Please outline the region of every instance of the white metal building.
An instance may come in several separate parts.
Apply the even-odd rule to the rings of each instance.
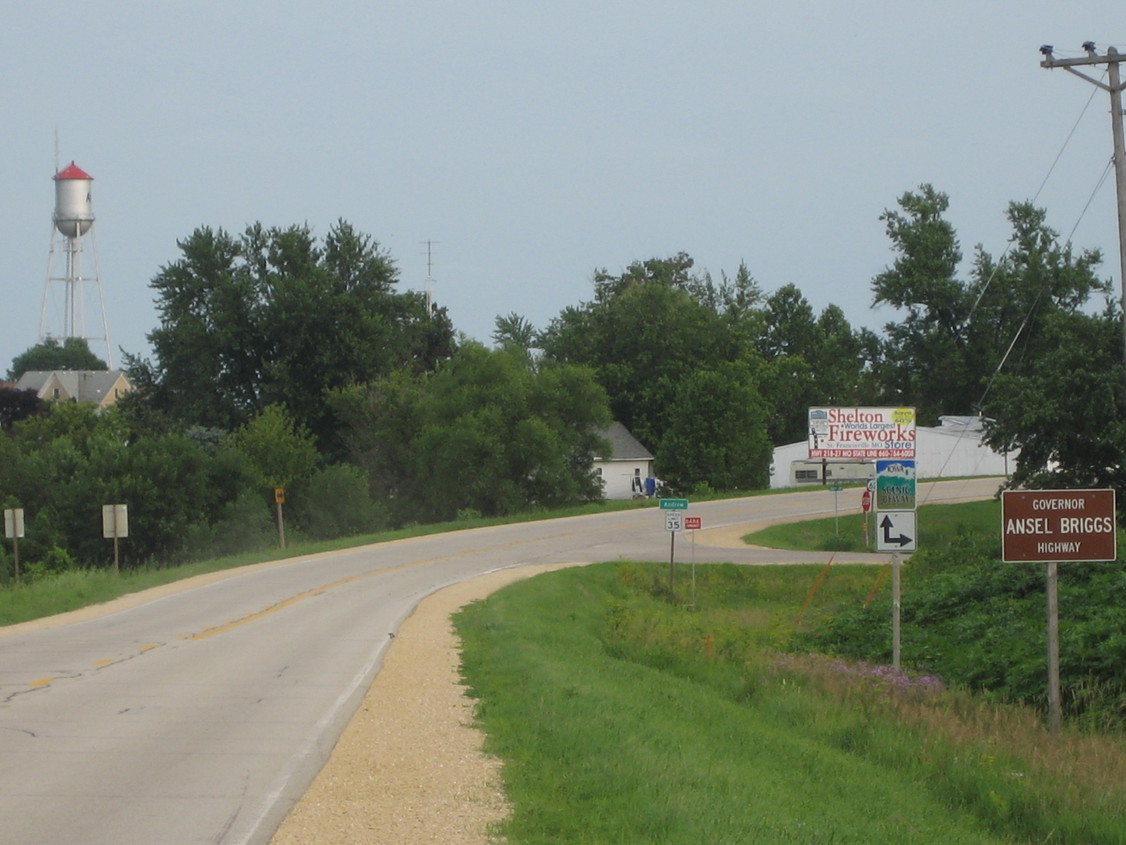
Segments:
[[[1004,454],[996,452],[981,442],[983,431],[981,417],[942,416],[938,427],[916,427],[916,478],[925,479],[976,476],[1004,476],[1010,473],[1010,462],[1016,453]],[[809,444],[806,440],[774,448],[769,487],[781,488],[821,483],[823,469],[829,481],[854,481],[873,477],[874,461],[829,460],[823,465],[821,460],[808,460]]]

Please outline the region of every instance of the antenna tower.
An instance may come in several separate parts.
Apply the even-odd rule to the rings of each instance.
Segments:
[[[424,288],[426,300],[426,312],[428,319],[431,315],[432,310],[433,288],[435,281],[432,275],[433,257],[432,246],[438,242],[428,240],[424,242],[426,246],[426,256],[427,274],[424,283]]]

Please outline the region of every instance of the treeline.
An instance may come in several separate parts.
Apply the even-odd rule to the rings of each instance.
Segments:
[[[102,414],[80,406],[46,405],[0,390],[0,499],[28,516],[24,556],[31,571],[106,564],[109,552],[100,535],[100,506],[115,501],[129,504],[132,531],[124,565],[156,564],[270,543],[274,488],[286,488],[289,530],[313,538],[473,515],[501,515],[601,498],[590,465],[607,447],[598,434],[612,420],[622,421],[656,456],[656,473],[679,492],[765,487],[773,445],[804,438],[809,405],[915,405],[923,425],[943,414],[983,414],[993,420],[989,435],[995,445],[1023,449],[1019,475],[1094,486],[1116,483],[1122,466],[1123,372],[1119,307],[1097,275],[1098,252],[1076,253],[1045,225],[1045,212],[1016,202],[1008,210],[1014,239],[996,260],[978,247],[965,280],[958,277],[962,256],[943,194],[924,184],[882,215],[895,260],[870,282],[871,303],[897,310],[882,334],[852,327],[835,304],[817,313],[794,284],[766,294],[744,265],[718,279],[696,272],[688,254],[637,262],[618,274],[595,271],[592,296],[537,328],[517,313],[497,317],[493,348],[457,335],[447,313],[416,292],[400,292],[395,263],[374,239],[341,220],[319,241],[308,227],[250,228],[238,235],[202,227],[178,244],[180,255],[151,279],[160,323],[149,335],[152,358],[126,357],[126,369],[138,390]],[[36,348],[15,359],[11,378],[30,362],[67,361],[67,350]]]

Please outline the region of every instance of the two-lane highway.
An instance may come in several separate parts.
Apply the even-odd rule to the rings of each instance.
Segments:
[[[380,658],[398,626],[422,598],[442,587],[499,568],[544,563],[631,559],[668,560],[669,542],[661,513],[647,509],[456,532],[301,558],[231,574],[222,580],[156,598],[119,611],[35,631],[20,625],[0,632],[0,841],[6,845],[264,843],[322,764],[378,669]],[[833,493],[820,489],[782,495],[693,504],[689,513],[702,517],[705,530],[696,537],[696,559],[753,563],[818,561],[821,555],[746,548],[708,548],[709,539],[726,529],[834,514]],[[997,492],[998,479],[919,484],[919,501],[935,502],[988,497]],[[837,560],[883,561],[879,555],[837,555]],[[843,493],[840,512],[856,512],[858,502],[846,507]]]

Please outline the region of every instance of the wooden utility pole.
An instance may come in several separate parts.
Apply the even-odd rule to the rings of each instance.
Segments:
[[[1041,46],[1040,51],[1043,56],[1041,67],[1052,69],[1059,67],[1090,82],[1110,94],[1113,138],[1113,161],[1115,169],[1120,265],[1121,304],[1123,317],[1123,355],[1126,362],[1126,140],[1124,140],[1122,118],[1122,97],[1123,85],[1120,78],[1120,57],[1116,47],[1109,47],[1104,56],[1097,53],[1094,42],[1089,41],[1082,44],[1087,56],[1071,59],[1056,59],[1053,54],[1053,47],[1049,45]],[[1103,82],[1075,68],[1096,65],[1106,65],[1108,82]]]

